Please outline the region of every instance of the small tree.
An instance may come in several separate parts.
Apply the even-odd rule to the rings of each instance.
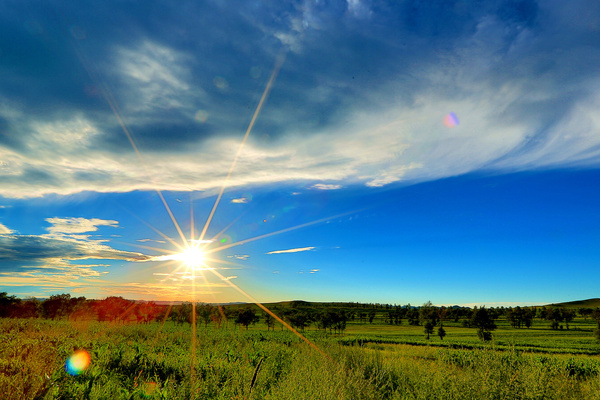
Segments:
[[[270,314],[266,313],[265,312],[264,321],[267,326],[268,331],[270,329],[274,330],[275,322],[275,320]]]
[[[426,339],[429,340],[430,338],[430,334],[432,334],[434,330],[434,325],[429,321],[427,321],[424,325],[424,331],[427,336]]]
[[[492,336],[491,331],[495,330],[497,326],[495,324],[491,314],[490,315],[489,310],[484,307],[479,308],[475,307],[472,314],[470,322],[472,327],[476,328],[478,337],[483,341],[487,341],[491,340]]]
[[[446,332],[442,325],[440,325],[440,327],[438,329],[437,334],[440,338],[442,341],[445,336],[446,336]]]

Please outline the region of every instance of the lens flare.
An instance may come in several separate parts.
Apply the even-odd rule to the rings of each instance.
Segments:
[[[216,76],[213,80],[213,84],[219,89],[221,90],[225,90],[228,89],[229,85],[228,81],[224,78],[220,76]]]
[[[69,357],[65,364],[65,368],[67,373],[71,375],[79,375],[89,367],[91,360],[90,354],[85,350],[77,350]]]
[[[451,112],[445,116],[443,121],[444,125],[450,128],[455,126],[458,125],[459,125],[459,121],[455,113],[453,112]]]
[[[207,121],[208,117],[208,112],[204,110],[201,109],[196,112],[195,117],[196,120],[201,123],[205,123]]]

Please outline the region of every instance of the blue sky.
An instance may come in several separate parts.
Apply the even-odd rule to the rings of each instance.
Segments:
[[[600,119],[597,112],[600,101],[600,3],[593,1],[559,1],[418,2],[351,1],[122,3],[21,2],[0,4],[0,290],[25,297],[67,292],[97,299],[111,295],[151,300],[245,301],[237,286],[260,301],[291,300],[456,304],[536,304],[596,297],[600,258]],[[207,258],[201,268],[182,263],[180,254],[187,245],[203,247]]]

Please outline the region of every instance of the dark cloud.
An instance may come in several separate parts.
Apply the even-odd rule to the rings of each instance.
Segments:
[[[31,235],[0,235],[0,259],[3,263],[7,261],[26,263],[31,261],[40,262],[51,259],[70,260],[95,259],[106,259],[136,261],[145,261],[151,257],[142,254],[117,250],[110,247],[97,241],[77,240],[72,238],[64,237],[35,236]]]
[[[174,124],[160,123],[149,125],[134,125],[128,127],[137,145],[141,150],[154,151],[170,151],[183,149],[191,144],[199,142],[213,134],[214,130],[209,124],[200,124],[193,121],[188,122],[182,121]],[[132,145],[120,126],[112,129],[107,133],[96,138],[91,146],[99,149],[104,148],[108,148],[114,152],[128,152],[132,151]]]

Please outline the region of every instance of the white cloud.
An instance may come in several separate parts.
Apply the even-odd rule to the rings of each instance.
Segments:
[[[189,60],[189,57],[165,46],[151,41],[146,40],[134,47],[120,47],[116,49],[116,72],[126,84],[126,90],[128,109],[132,113],[150,111],[154,109],[175,109],[187,108],[191,97],[190,86],[186,82],[190,73],[185,66]],[[194,96],[198,96],[204,92],[199,88],[194,88]]]
[[[94,232],[98,230],[98,226],[118,227],[118,221],[110,220],[105,220],[94,218],[90,219],[82,218],[48,218],[45,220],[53,225],[47,229],[51,235],[59,235],[66,234],[68,235],[77,233]]]
[[[325,184],[320,183],[313,185],[312,188],[322,190],[335,190],[340,189],[343,187],[341,185],[337,184]]]
[[[314,247],[304,247],[302,248],[295,248],[291,249],[283,250],[272,251],[265,254],[273,254],[292,253],[310,251],[316,248]]]
[[[10,234],[14,232],[14,231],[6,227],[5,225],[1,224],[0,225],[0,235]]]

